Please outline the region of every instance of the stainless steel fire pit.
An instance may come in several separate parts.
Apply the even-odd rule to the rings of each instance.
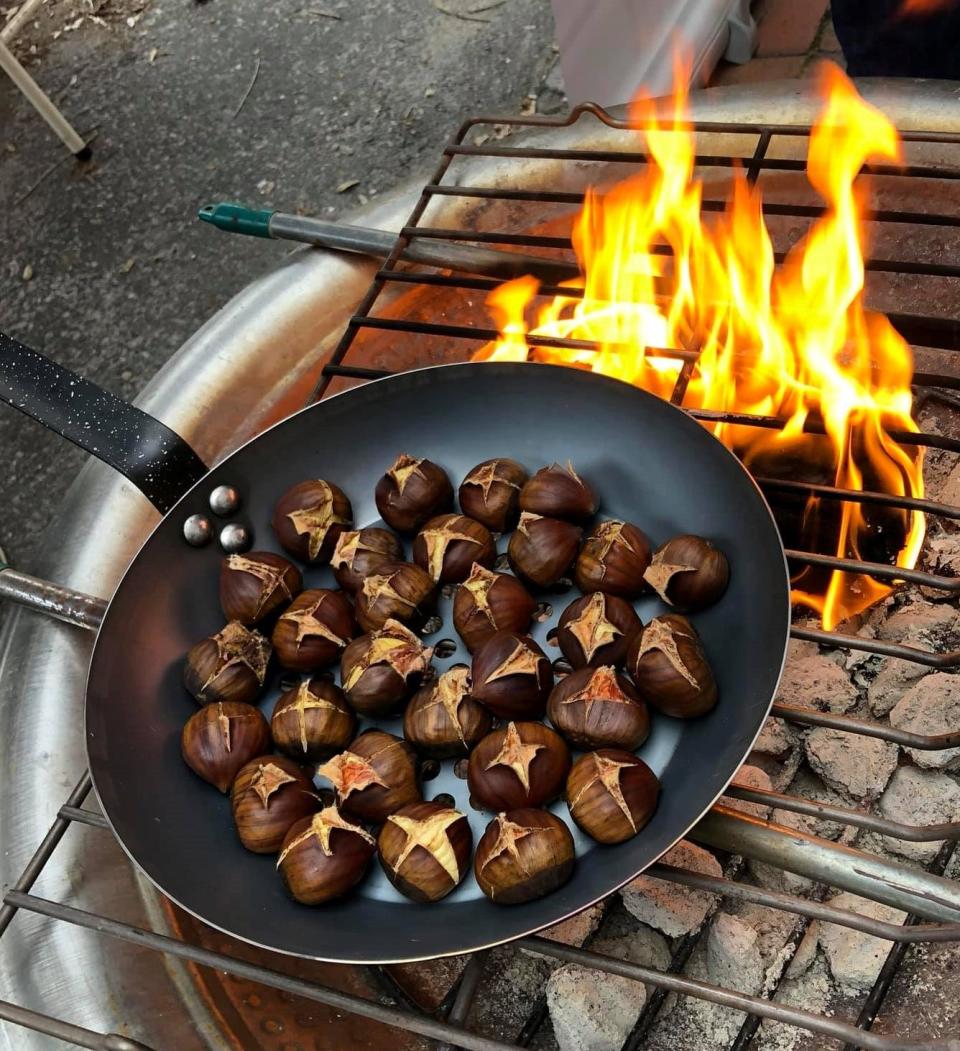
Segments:
[[[3,883],[9,890],[44,837],[49,848],[39,855],[35,887],[21,879],[2,913],[4,982],[0,1016],[35,1027],[47,1036],[6,1024],[0,1031],[3,1048],[57,1047],[56,1034],[85,1046],[117,1049],[224,1046],[305,1047],[341,1013],[359,1009],[367,1017],[441,1040],[455,1036],[432,1015],[381,1003],[383,983],[412,976],[309,972],[278,959],[257,959],[274,977],[239,959],[238,947],[189,925],[140,881],[99,820],[92,797],[83,806],[82,689],[91,636],[30,612],[8,610],[0,642],[0,723],[9,788],[0,799]],[[424,322],[464,325],[463,317],[445,318],[444,297],[460,311],[467,296],[480,320],[486,283],[453,278],[394,278],[379,305],[407,297],[372,326],[381,335],[352,356],[340,333],[364,295],[376,268],[373,263],[304,250],[238,296],[189,341],[142,395],[139,404],[179,431],[210,464],[305,401],[332,357],[324,383],[363,382],[363,369],[396,368],[466,355],[473,348],[445,329],[421,339]],[[459,155],[449,176],[460,183],[509,191],[485,197],[432,194],[423,224],[439,230],[527,230],[529,213],[524,194],[547,188],[557,196],[535,220],[544,223],[581,188],[590,151],[628,148],[631,133],[611,131],[587,115],[565,130],[523,132]],[[797,913],[803,918],[833,919],[890,938],[896,952],[914,940],[960,940],[960,890],[956,885],[913,879],[859,854],[826,853],[801,835],[770,837],[760,817],[749,823],[719,812],[700,827],[699,841],[723,843],[733,820],[756,857],[777,866],[785,840],[800,846],[805,863],[792,853],[793,868],[819,879],[837,865],[836,883],[854,878],[862,892],[909,909],[927,923],[903,928],[831,912],[821,904],[731,882],[743,868],[734,864],[723,877],[656,870],[677,883]],[[105,598],[157,517],[144,498],[97,463],[84,467],[45,540],[42,576]],[[761,1017],[773,1017],[849,1041],[857,1034],[839,1021],[790,1009],[566,946],[530,939],[527,948],[655,985],[630,1047],[640,1047],[666,992],[679,991],[750,1011],[734,1046],[746,1047]],[[732,125],[760,122],[808,126],[816,106],[799,83],[701,93],[692,99],[695,119]],[[956,85],[870,83],[861,86],[904,130],[957,131]],[[908,831],[821,803],[742,787],[730,793],[742,800],[910,838],[954,839],[960,828]],[[960,294],[937,285],[921,309],[895,300],[910,287],[895,273],[878,292],[884,306],[906,315],[960,316]],[[362,224],[400,230],[417,201],[418,184],[355,216]],[[454,1025],[463,1022],[482,978],[483,958],[474,957],[444,1007]],[[939,166],[946,184],[959,177],[960,146],[937,142],[923,144],[924,163]],[[780,714],[795,721],[870,735],[877,731],[833,713],[798,712],[782,706]],[[700,152],[716,157],[743,153],[744,131],[730,127],[701,139]],[[859,1043],[879,1048],[934,1047],[922,1029],[894,1038],[860,1034]],[[890,972],[862,1006],[861,1023],[869,1027],[896,969],[893,955]],[[921,344],[953,347],[950,325],[934,326],[909,337]],[[460,1034],[459,1046],[489,1049],[518,1046],[506,1041]],[[524,1034],[531,1039],[543,1018],[543,1003],[531,998]],[[943,211],[912,199],[881,202],[885,209]],[[768,158],[795,161],[789,140],[776,140]],[[862,650],[903,655],[893,644],[866,639]],[[416,1037],[378,1030],[400,1046],[424,1046]],[[956,279],[949,260],[936,260],[931,276]],[[510,160],[497,149],[532,145],[532,155]],[[689,937],[676,947],[675,971],[696,945]],[[919,659],[953,667],[958,655],[938,653]],[[312,998],[332,1010],[305,1016],[301,1006]],[[216,975],[227,970],[240,978],[243,995]],[[796,632],[798,640],[833,641],[807,629]],[[919,369],[937,372],[933,357],[921,354]],[[563,149],[584,154],[573,163],[551,152]],[[59,1030],[49,1016],[90,1031]],[[337,1028],[338,1047],[356,1040]],[[606,176],[623,175],[624,165],[610,164]],[[937,587],[938,581],[920,576],[915,584]],[[365,997],[366,1005],[343,998],[345,993]],[[268,1000],[267,986],[288,998]],[[948,864],[946,848],[933,865]]]

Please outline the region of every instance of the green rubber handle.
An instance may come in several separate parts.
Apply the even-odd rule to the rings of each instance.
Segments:
[[[275,212],[268,210],[256,210],[237,204],[226,202],[216,204],[204,206],[198,212],[198,218],[227,232],[238,233],[267,238],[271,237],[269,221]]]

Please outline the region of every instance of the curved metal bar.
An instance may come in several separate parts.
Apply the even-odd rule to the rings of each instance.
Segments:
[[[152,1051],[147,1045],[115,1033],[102,1034],[19,1006],[6,1001],[0,1001],[0,1019],[55,1037],[70,1044],[96,1051]]]
[[[905,747],[931,751],[943,750],[960,746],[960,730],[936,735],[922,735],[899,729],[868,720],[776,702],[771,710],[773,715],[804,725],[830,728],[893,742]]]
[[[921,650],[915,647],[879,640],[873,640],[836,632],[830,632],[793,626],[791,630],[791,638],[813,642],[819,645],[852,649],[884,656],[903,658],[928,667],[943,668],[951,668],[960,665],[960,649],[937,653]]]
[[[18,571],[0,562],[0,600],[5,599],[67,623],[94,631],[98,630],[107,606],[107,600],[64,587]]]

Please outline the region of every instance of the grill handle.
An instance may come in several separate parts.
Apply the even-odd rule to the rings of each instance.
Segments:
[[[0,331],[0,399],[91,454],[121,473],[139,489],[161,513],[166,513],[187,490],[207,473],[207,467],[190,446],[172,430],[143,411]]]

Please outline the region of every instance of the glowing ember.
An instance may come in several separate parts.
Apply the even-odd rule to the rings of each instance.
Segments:
[[[677,89],[670,119],[659,118],[648,99],[633,104],[631,119],[644,134],[651,162],[642,173],[602,193],[589,190],[573,231],[573,243],[584,278],[570,283],[583,293],[556,297],[542,305],[536,323],[529,327],[525,313],[537,294],[537,282],[528,276],[500,286],[488,299],[502,337],[477,353],[481,359],[542,361],[572,365],[623,379],[669,399],[684,362],[664,347],[699,352],[683,400],[685,407],[779,417],[787,421],[781,431],[721,424],[710,429],[759,474],[771,474],[776,464],[814,463],[818,480],[850,490],[877,489],[894,495],[923,496],[922,453],[891,440],[890,431],[918,431],[911,417],[912,354],[885,316],[866,310],[863,300],[863,196],[855,181],[867,161],[900,162],[899,135],[885,116],[864,102],[838,68],[825,65],[821,78],[825,106],[810,136],[807,176],[828,207],[777,269],[757,190],[737,171],[725,212],[707,221],[701,209],[702,185],[694,176],[695,138],[686,117],[686,91]],[[878,600],[891,589],[866,576],[807,569],[794,578],[794,598],[819,611],[827,629]],[[828,550],[840,557],[872,559],[867,550],[871,525],[859,503],[830,503],[836,510]],[[924,536],[923,514],[895,511],[899,566],[914,566]],[[809,499],[799,529],[808,550],[824,549],[814,534],[830,518],[826,502]],[[574,350],[528,346],[527,332],[590,341],[598,349]],[[806,424],[822,425],[828,438],[803,433]]]

